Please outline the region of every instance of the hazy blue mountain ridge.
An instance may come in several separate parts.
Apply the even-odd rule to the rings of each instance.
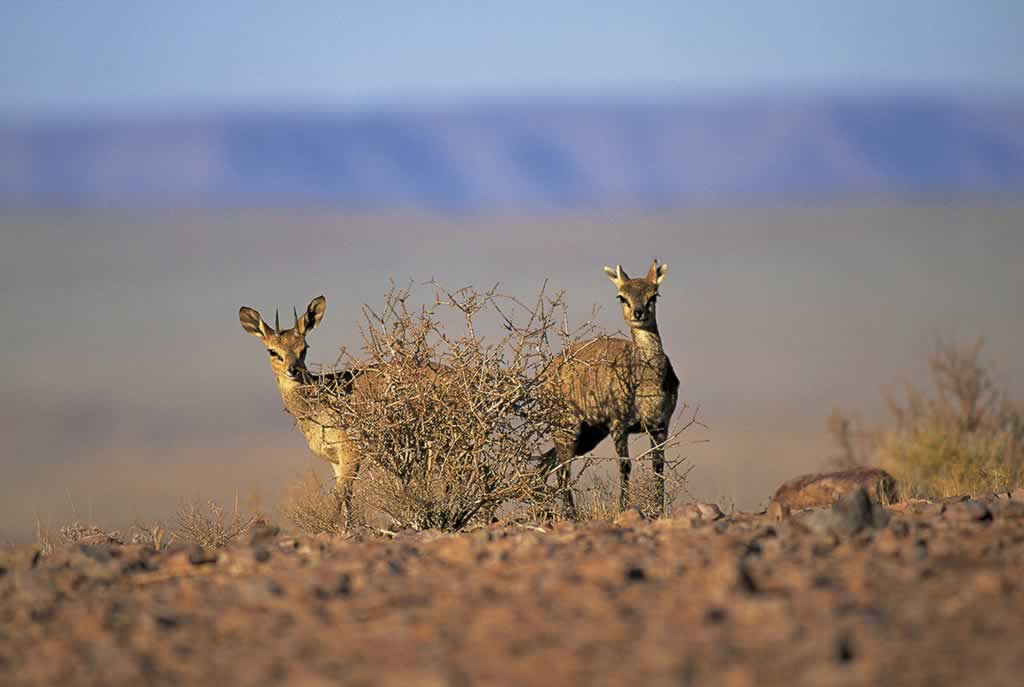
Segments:
[[[567,102],[524,101],[435,111],[401,111],[363,114],[232,114],[160,119],[59,120],[0,124],[0,206],[61,206],[83,207],[300,205],[311,203],[358,209],[409,208],[456,210],[631,208],[821,200],[867,195],[1004,193],[1024,190],[1024,104],[932,98],[866,97],[786,100],[753,98],[729,103]]]

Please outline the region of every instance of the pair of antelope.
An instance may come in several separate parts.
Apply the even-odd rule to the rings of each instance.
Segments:
[[[647,432],[652,444],[652,464],[657,475],[659,509],[664,507],[664,445],[677,401],[679,383],[661,341],[656,319],[656,300],[669,266],[653,262],[645,278],[630,278],[620,266],[603,268],[614,286],[633,340],[602,337],[574,345],[566,357],[567,362],[548,379],[564,408],[552,440],[554,446],[542,459],[548,470],[557,472],[568,514],[576,512],[568,483],[571,460],[590,451],[611,434],[620,463],[620,508],[626,508],[632,462],[629,456],[628,435]],[[307,334],[321,322],[327,305],[323,295],[312,300],[303,315],[296,314],[292,328],[282,330],[277,317],[272,328],[254,308],[242,307],[238,313],[243,329],[264,342],[286,411],[294,417],[312,452],[331,463],[346,512],[350,513],[352,482],[358,471],[360,457],[353,442],[339,426],[330,409],[314,399],[308,391],[314,383],[325,383],[348,394],[367,393],[374,376],[351,370],[315,376],[306,368]]]

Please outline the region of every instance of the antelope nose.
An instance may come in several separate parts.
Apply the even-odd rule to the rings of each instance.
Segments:
[[[288,374],[293,377],[297,375],[297,369],[294,365],[290,365],[287,370]]]
[[[633,315],[634,319],[638,320],[643,318],[644,313],[642,309],[638,308],[637,308],[633,310]]]

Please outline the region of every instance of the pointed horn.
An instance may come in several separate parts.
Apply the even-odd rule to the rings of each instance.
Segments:
[[[275,309],[275,333],[280,333],[279,314],[277,309]]]
[[[299,321],[298,317],[297,310],[295,306],[293,306],[293,310],[294,320],[295,321],[294,326],[297,330],[298,328]]]

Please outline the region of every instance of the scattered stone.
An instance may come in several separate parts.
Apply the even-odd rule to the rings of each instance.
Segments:
[[[616,526],[623,527],[632,527],[642,522],[646,519],[639,509],[631,507],[617,515],[613,522]]]
[[[923,499],[910,499],[890,506],[889,510],[898,513],[902,513],[920,516],[931,517],[938,516],[943,511],[944,505]]]
[[[253,523],[249,536],[250,545],[255,546],[266,546],[280,535],[280,527],[266,522],[265,520],[260,519]]]
[[[721,624],[727,619],[728,615],[727,610],[720,606],[713,606],[707,610],[704,617],[706,622],[712,624]]]
[[[943,517],[954,522],[979,522],[992,520],[992,514],[988,506],[983,502],[976,500],[964,500],[947,506],[943,512]]]
[[[836,662],[840,664],[847,664],[851,662],[855,659],[855,653],[852,640],[849,635],[843,634],[836,636],[834,656]]]
[[[209,551],[176,543],[160,551],[101,543],[89,555],[77,545],[62,545],[34,562],[31,546],[0,550],[0,684],[202,685],[221,672],[240,685],[419,684],[426,673],[435,684],[718,684],[820,686],[885,681],[891,684],[943,684],[948,681],[1017,684],[1024,639],[1015,629],[1024,606],[1024,501],[1006,498],[919,504],[926,512],[914,513],[906,503],[883,509],[857,489],[832,505],[775,519],[789,507],[778,503],[767,512],[685,517],[650,520],[628,514],[628,527],[598,522],[486,528],[465,535],[409,534],[394,540],[367,534],[363,540],[298,536],[282,549],[279,538]]]
[[[107,563],[114,559],[116,553],[108,546],[97,544],[84,543],[79,545],[79,551],[89,558],[101,563]]]
[[[993,512],[993,514],[1001,518],[1016,519],[1024,518],[1024,500],[1017,500],[1001,500],[991,505],[990,508]]]
[[[789,506],[775,501],[769,503],[767,511],[768,516],[774,521],[779,522],[789,517],[791,513],[791,510]]]
[[[788,481],[779,487],[772,500],[793,510],[831,505],[844,495],[859,489],[864,490],[871,501],[884,504],[894,503],[896,499],[896,486],[894,478],[887,472],[877,468],[859,467],[840,471],[802,475]]]
[[[189,563],[196,566],[216,563],[218,558],[217,550],[207,549],[197,544],[192,546],[188,550],[188,559]]]
[[[352,580],[351,575],[347,573],[344,573],[339,576],[334,589],[334,595],[340,597],[349,597],[352,593]]]
[[[164,611],[155,614],[154,619],[157,626],[158,627],[163,630],[172,630],[178,628],[181,623],[180,617],[175,613],[171,611]]]
[[[888,522],[889,517],[885,508],[872,501],[865,489],[859,488],[842,496],[830,509],[818,509],[795,514],[792,519],[810,531],[819,534],[830,534],[842,537],[849,537],[866,528],[878,529],[885,526]]]
[[[687,518],[692,520],[711,521],[715,521],[725,517],[718,505],[713,503],[696,502],[681,505],[675,514],[679,517]]]
[[[641,566],[637,565],[628,566],[625,572],[625,579],[630,582],[637,582],[646,580],[647,577],[645,569]]]

